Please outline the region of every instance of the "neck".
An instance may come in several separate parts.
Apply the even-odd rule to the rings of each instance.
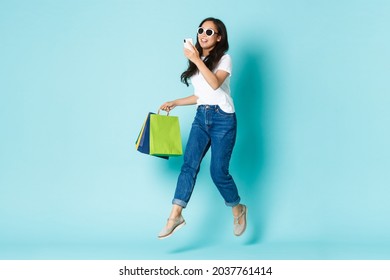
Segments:
[[[212,48],[204,49],[203,48],[202,55],[205,57],[207,57],[210,53],[212,51],[213,47]]]

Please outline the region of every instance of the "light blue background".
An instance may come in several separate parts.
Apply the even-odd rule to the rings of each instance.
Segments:
[[[389,86],[390,63],[390,1],[381,0],[332,1],[284,0],[218,1],[69,0],[54,1],[0,1],[0,259],[390,259],[390,174]],[[135,152],[134,143],[146,114],[155,110],[165,101],[189,95],[192,91],[179,82],[179,76],[187,65],[182,50],[182,38],[195,37],[196,28],[201,20],[209,15],[221,18],[228,28],[233,64],[232,88],[239,124],[237,143],[230,167],[249,211],[248,232],[240,238],[233,237],[231,210],[225,206],[209,176],[209,155],[205,158],[193,197],[184,214],[188,224],[172,238],[161,241],[156,238],[170,211],[170,204],[182,158],[174,158],[167,161]],[[185,144],[195,107],[180,107],[171,113],[180,117],[183,140]]]

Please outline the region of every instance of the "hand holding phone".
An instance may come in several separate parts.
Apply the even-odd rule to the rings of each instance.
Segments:
[[[192,50],[193,45],[193,41],[192,38],[186,38],[188,39],[184,39],[184,48],[186,48],[192,51],[193,49]]]

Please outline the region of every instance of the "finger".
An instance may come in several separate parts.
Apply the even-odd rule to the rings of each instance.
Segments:
[[[190,50],[186,48],[185,47],[184,52],[187,57],[192,55],[194,52],[193,50]]]

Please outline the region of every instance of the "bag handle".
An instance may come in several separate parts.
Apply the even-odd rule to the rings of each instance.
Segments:
[[[158,109],[158,113],[156,114],[160,115],[160,110],[162,109]],[[169,111],[165,111],[167,112],[167,116],[169,116]]]

